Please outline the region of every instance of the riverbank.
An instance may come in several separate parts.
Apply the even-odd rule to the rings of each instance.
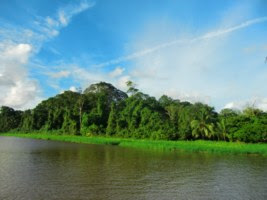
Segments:
[[[62,135],[40,134],[26,134],[10,133],[5,134],[0,134],[0,136],[9,136],[27,138],[38,139],[59,141],[79,143],[92,144],[98,144],[115,145],[125,147],[147,148],[150,149],[173,150],[180,150],[190,152],[207,152],[220,153],[243,154],[256,154],[267,155],[267,144],[251,144],[235,142],[209,141],[198,140],[196,141],[161,141],[163,140],[156,141],[152,140],[130,139],[123,138],[101,137],[92,137],[80,136]]]

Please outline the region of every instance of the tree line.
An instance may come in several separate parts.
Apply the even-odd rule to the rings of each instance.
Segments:
[[[197,139],[214,140],[254,142],[267,142],[267,113],[252,107],[248,107],[242,111],[228,109],[224,109],[217,113],[214,108],[202,103],[190,103],[171,98],[165,95],[157,99],[139,91],[131,81],[129,81],[127,94],[108,83],[102,82],[90,85],[83,93],[79,92],[66,91],[62,93],[43,101],[33,109],[22,111],[16,110],[6,106],[2,106],[0,112],[0,132],[9,132],[11,131],[27,133],[36,132],[48,132],[60,134],[80,135],[87,136],[97,135],[118,137],[135,138],[162,140],[193,140]]]

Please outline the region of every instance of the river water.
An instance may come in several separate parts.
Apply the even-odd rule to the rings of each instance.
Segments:
[[[202,153],[165,152],[113,146],[80,144],[18,138],[1,136],[0,141],[0,200],[11,199],[27,200],[34,199],[38,200],[45,199],[71,199],[75,200],[82,199],[89,199],[98,200],[105,199],[124,200],[131,199],[135,200],[154,199],[152,200],[177,199],[181,200],[186,199],[236,199],[244,200],[248,199],[255,200],[267,199],[267,158],[263,156],[251,155],[229,155]]]

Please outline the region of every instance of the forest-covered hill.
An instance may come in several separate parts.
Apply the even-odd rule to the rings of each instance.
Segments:
[[[215,112],[214,108],[202,103],[196,103],[182,102],[164,95],[157,100],[157,99],[141,92],[129,80],[127,94],[108,83],[102,82],[93,84],[81,93],[68,91],[50,98],[37,105],[34,109],[22,111],[15,110],[9,107],[2,106],[0,113],[0,132],[7,132],[11,131],[22,132],[50,132],[60,134],[83,135],[103,135],[133,138],[142,138],[172,140],[187,140],[200,139],[253,142],[267,142],[267,113],[255,108],[247,107],[243,112],[229,109],[224,109],[219,113]]]

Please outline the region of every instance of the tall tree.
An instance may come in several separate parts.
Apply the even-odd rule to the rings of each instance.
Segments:
[[[191,124],[192,132],[192,136],[195,138],[207,138],[209,139],[214,138],[214,124],[216,117],[216,115],[212,108],[206,105],[204,105],[200,103],[197,103],[194,105],[196,109],[195,111],[197,115],[197,118],[192,121]]]
[[[128,88],[127,93],[131,94],[129,95],[134,95],[138,93],[139,90],[136,88],[136,84],[131,81],[127,81],[126,84]]]
[[[226,126],[225,119],[222,119],[218,122],[217,123],[218,138],[218,139],[222,139],[221,138],[225,141],[226,140],[227,130]]]
[[[108,123],[106,131],[107,136],[108,135],[115,135],[116,133],[116,126],[117,128],[116,119],[116,114],[117,116],[116,112],[115,103],[112,103],[111,110],[109,114]]]

